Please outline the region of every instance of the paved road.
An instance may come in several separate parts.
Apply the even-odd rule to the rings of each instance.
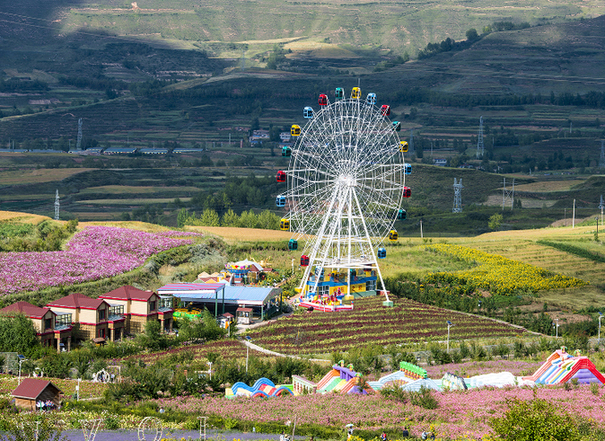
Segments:
[[[279,434],[273,434],[230,432],[207,431],[206,435],[206,439],[222,440],[226,441],[239,440],[243,441],[264,440],[279,440]],[[139,441],[137,430],[129,431],[120,430],[118,431],[99,431],[93,441]],[[174,430],[176,431],[163,430],[162,438],[167,438],[169,433],[172,438],[189,440],[200,440],[199,431],[190,431]],[[62,433],[71,441],[86,441],[82,431],[69,430]],[[154,441],[154,434],[147,431],[145,441]],[[308,438],[301,436],[295,436],[295,439],[302,440]]]

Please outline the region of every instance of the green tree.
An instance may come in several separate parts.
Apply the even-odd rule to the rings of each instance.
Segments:
[[[230,209],[225,213],[223,215],[222,222],[222,226],[231,227],[237,227],[239,222],[239,216],[231,209]]]
[[[279,229],[280,218],[269,210],[263,210],[258,217],[258,227],[264,229],[268,229],[275,230]]]
[[[202,225],[207,226],[220,226],[220,218],[218,214],[215,210],[211,209],[205,209],[200,217],[201,226]]]
[[[508,408],[502,417],[495,418],[489,423],[497,436],[508,441],[571,441],[580,440],[580,435],[576,424],[570,415],[561,411],[547,400],[535,398],[535,390],[533,400],[507,399]]]
[[[185,225],[185,222],[189,216],[188,210],[184,208],[181,208],[178,213],[177,218],[177,225],[180,229],[181,228]]]
[[[251,210],[247,211],[243,211],[241,214],[239,222],[239,226],[243,228],[256,228],[258,223],[258,216]]]
[[[466,31],[466,37],[468,41],[474,41],[478,39],[479,37],[477,30],[474,28],[472,28]]]
[[[35,329],[32,321],[24,315],[18,314],[13,317],[4,316],[0,315],[0,352],[19,352],[17,353],[28,355],[35,351],[39,348],[39,342],[37,338]]]
[[[489,218],[488,225],[489,229],[493,230],[495,231],[500,229],[503,219],[503,218],[502,214],[498,213],[496,213]]]

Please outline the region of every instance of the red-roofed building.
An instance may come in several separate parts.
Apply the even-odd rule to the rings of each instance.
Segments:
[[[78,323],[80,338],[92,340],[98,343],[102,343],[108,340],[113,341],[119,340],[123,336],[125,319],[122,308],[114,307],[102,299],[93,299],[80,293],[75,293],[46,304],[50,309],[57,314],[72,314],[72,324]]]
[[[50,401],[57,407],[60,403],[60,394],[63,392],[52,383],[53,382],[37,379],[29,378],[25,378],[21,383],[11,394],[15,399],[16,406],[32,410],[36,410],[36,404],[39,400],[45,402]]]
[[[157,294],[151,291],[141,290],[132,286],[123,286],[98,297],[113,305],[122,306],[126,320],[126,331],[129,333],[136,333],[143,332],[146,323],[152,320],[160,320],[161,328],[167,332],[172,331],[173,317],[172,301],[170,297],[163,299]]]
[[[70,350],[72,329],[70,317],[66,317],[56,314],[48,308],[42,308],[21,300],[0,310],[0,314],[11,316],[18,314],[22,314],[32,320],[37,335],[40,341],[43,346],[56,346],[58,353],[61,349],[61,343],[66,350]]]

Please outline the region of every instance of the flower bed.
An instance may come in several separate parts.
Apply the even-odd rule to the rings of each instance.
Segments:
[[[432,426],[438,438],[460,439],[466,434],[472,439],[477,439],[491,432],[488,424],[489,418],[501,416],[506,408],[506,398],[532,399],[534,392],[531,388],[485,388],[463,391],[433,393],[439,404],[437,409],[429,410],[415,405],[388,400],[377,394],[364,396],[332,394],[320,395],[287,396],[276,399],[261,399],[239,398],[228,400],[224,398],[197,399],[189,397],[157,400],[157,404],[167,409],[184,411],[194,414],[211,415],[253,422],[286,422],[296,416],[298,425],[313,424],[340,427],[350,423],[361,429],[400,431],[404,425],[411,427],[411,434],[415,436]],[[577,386],[568,391],[562,387],[536,388],[537,397],[553,402],[561,410],[591,422],[600,427],[605,427],[605,405],[602,386],[594,395],[588,386]]]
[[[0,253],[0,296],[23,291],[34,291],[49,286],[67,285],[109,277],[131,270],[143,264],[148,257],[159,252],[182,245],[191,244],[193,240],[167,238],[161,235],[123,228],[93,226],[76,233],[66,246],[67,251],[47,252],[22,252]]]
[[[331,313],[315,312],[308,314],[297,314],[269,325],[260,327],[249,332],[255,343],[261,346],[278,352],[292,354],[322,354],[337,351],[345,351],[354,347],[372,344],[384,345],[423,341],[434,339],[443,340],[447,338],[447,319],[455,322],[456,326],[451,329],[451,339],[467,339],[485,337],[515,336],[524,333],[522,329],[477,316],[473,316],[422,304],[408,299],[394,299],[394,308],[386,308],[382,306],[382,297],[371,297],[353,301],[356,308],[352,311]]]
[[[461,260],[472,263],[478,263],[477,267],[467,270],[450,273],[440,272],[429,274],[426,279],[427,283],[435,283],[444,282],[450,284],[457,284],[468,285],[487,290],[492,294],[507,295],[517,294],[518,291],[535,292],[542,290],[583,286],[588,283],[579,279],[558,274],[554,274],[538,267],[506,258],[502,256],[487,253],[462,246],[445,244],[438,244],[425,247],[426,249],[453,256]]]

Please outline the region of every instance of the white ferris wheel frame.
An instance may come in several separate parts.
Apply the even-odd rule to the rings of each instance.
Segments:
[[[340,99],[322,107],[304,127],[293,148],[287,174],[288,190],[282,196],[286,198],[291,231],[295,240],[305,239],[304,253],[308,255],[309,261],[299,286],[300,292],[315,295],[320,280],[317,276],[313,285],[306,289],[314,267],[319,276],[326,267],[334,270],[343,269],[347,271],[347,293],[351,294],[351,269],[375,269],[387,299],[388,295],[377,260],[376,251],[393,227],[402,203],[405,184],[404,159],[398,135],[393,124],[380,108],[364,99]]]

